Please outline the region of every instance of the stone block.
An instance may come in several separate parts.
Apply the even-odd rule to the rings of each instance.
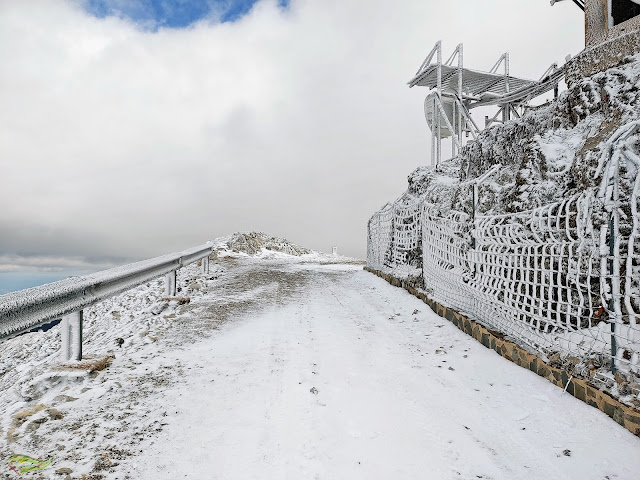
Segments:
[[[529,369],[530,362],[530,358],[529,357],[525,352],[521,351],[519,351],[519,358],[518,365],[522,367],[522,368]]]
[[[604,413],[613,418],[614,416],[615,410],[615,406],[613,405],[609,402],[605,401],[603,406],[604,408],[603,409]]]
[[[574,396],[584,402],[586,402],[586,390],[585,386],[580,384],[581,383],[574,383]]]
[[[566,391],[573,396],[575,396],[575,385],[572,379],[567,385],[566,383]]]
[[[504,343],[506,342],[502,342],[501,349],[501,353],[500,351],[501,356],[502,356],[508,359],[508,360],[512,360],[510,350],[506,344]]]
[[[471,336],[472,334],[472,327],[471,322],[467,319],[465,319],[464,324],[464,332]]]
[[[547,365],[543,363],[538,364],[538,369],[537,371],[538,375],[543,377],[546,378],[550,376],[550,371]]]
[[[628,426],[636,426],[640,429],[640,414],[634,414],[626,412],[624,416],[625,420],[625,425]],[[629,424],[635,424],[633,425],[627,425]]]
[[[625,418],[623,409],[618,405],[614,405],[614,410],[612,418],[615,421],[622,426],[625,426]]]
[[[478,325],[477,324],[473,327],[472,331],[472,335],[474,339],[479,340],[480,338],[480,330]]]

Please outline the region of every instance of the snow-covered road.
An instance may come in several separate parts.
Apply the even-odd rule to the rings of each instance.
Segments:
[[[472,339],[403,290],[393,287],[348,259],[315,253],[298,257],[265,251],[256,257],[226,252],[213,263],[211,275],[202,275],[194,264],[180,271],[180,298],[163,299],[163,280],[152,281],[85,311],[85,350],[89,364],[113,357],[108,368],[91,370],[59,363],[60,332],[55,329],[27,334],[0,343],[0,457],[4,460],[16,453],[53,461],[50,466],[29,478],[54,480],[271,479],[528,479],[635,480],[640,478],[640,441],[601,412],[581,402],[531,372],[514,365]],[[0,478],[18,478],[3,462]]]
[[[139,444],[140,454],[121,460],[116,473],[104,473],[109,478],[164,479],[513,479],[638,479],[640,474],[640,441],[599,411],[580,402],[538,376],[503,359],[430,311],[426,304],[353,265],[318,265],[286,262],[279,264],[256,262],[244,269],[267,272],[252,288],[283,295],[265,295],[259,309],[249,309],[209,337],[162,353],[164,365],[180,365],[183,375],[178,382],[141,400],[166,414],[162,431]]]

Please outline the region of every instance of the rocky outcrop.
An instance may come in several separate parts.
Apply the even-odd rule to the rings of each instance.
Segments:
[[[409,186],[405,195],[425,196],[430,203],[436,203],[444,209],[453,209],[471,213],[471,196],[469,183],[459,183],[479,178],[497,165],[501,168],[480,184],[479,213],[513,213],[538,207],[598,185],[601,179],[596,174],[598,163],[608,141],[621,126],[640,119],[640,55],[627,58],[618,66],[576,82],[556,100],[541,106],[529,109],[522,117],[487,129],[480,134],[476,141],[470,142],[463,148],[458,158],[444,162],[435,170],[431,167],[420,167],[409,175]]]
[[[312,250],[296,245],[283,238],[269,236],[261,232],[245,232],[232,234],[224,244],[229,250],[238,253],[245,253],[249,255],[255,255],[265,250],[274,251],[296,256],[312,253]]]

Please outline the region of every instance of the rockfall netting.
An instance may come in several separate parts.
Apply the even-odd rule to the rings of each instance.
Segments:
[[[483,184],[491,183],[490,177],[431,188],[431,192],[407,193],[372,216],[368,224],[368,266],[410,281],[437,302],[455,309],[550,360],[571,364],[571,373],[585,377],[600,377],[618,397],[630,395],[638,400],[637,381],[640,370],[640,220],[637,213],[640,196],[640,157],[637,153],[640,142],[640,121],[622,126],[604,145],[592,186],[549,204],[529,210],[500,214],[480,213],[477,207],[465,213],[451,208],[452,202],[434,202],[433,191],[461,198],[465,193],[476,206],[483,203]],[[614,383],[611,369],[629,375],[629,381]]]

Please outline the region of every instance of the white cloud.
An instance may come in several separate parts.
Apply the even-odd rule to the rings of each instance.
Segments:
[[[378,207],[402,193],[409,171],[428,161],[427,131],[421,109],[425,91],[405,85],[437,39],[443,39],[446,51],[465,41],[465,63],[476,68],[489,68],[504,50],[512,51],[512,73],[537,78],[549,65],[582,48],[582,13],[569,4],[549,7],[548,2],[525,0],[464,1],[292,0],[290,8],[282,12],[275,1],[260,1],[247,16],[235,23],[217,24],[207,19],[187,29],[144,32],[123,19],[93,19],[74,2],[35,0],[23,2],[0,0],[0,234],[0,254],[95,255],[141,258],[179,250],[237,230],[261,230],[324,251],[337,244],[342,253],[364,257],[367,219]]]

